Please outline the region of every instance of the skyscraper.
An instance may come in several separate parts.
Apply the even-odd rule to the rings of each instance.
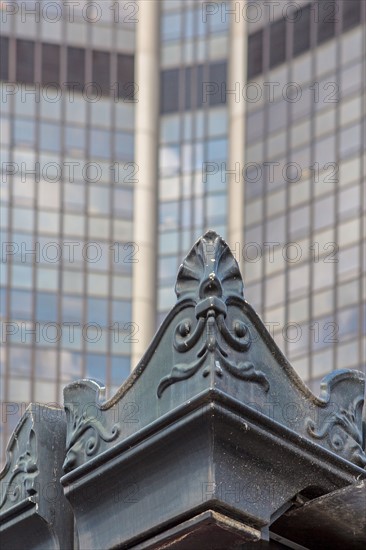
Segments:
[[[2,221],[3,231],[1,290],[2,326],[2,400],[8,413],[1,426],[7,435],[29,401],[62,402],[62,387],[69,381],[86,376],[98,377],[116,388],[130,371],[132,268],[135,251],[133,243],[134,135],[135,86],[134,80],[135,22],[133,10],[103,2],[95,3],[80,2],[68,4],[45,2],[2,2],[1,76],[2,82]]]
[[[252,303],[300,375],[317,393],[320,379],[334,368],[365,368],[365,256],[366,2],[359,0],[266,2],[175,0],[132,2],[44,2],[2,2],[1,74],[2,86],[2,274],[2,387],[5,415],[1,428],[6,438],[28,401],[62,402],[62,387],[71,380],[87,376],[103,380],[112,395],[146,347],[154,329],[174,303],[174,281],[179,264],[195,240],[210,226],[226,237],[243,270],[246,299]]]
[[[366,49],[365,2],[306,2],[247,2],[186,4],[165,2],[162,17],[162,95],[160,180],[159,313],[162,317],[174,299],[171,290],[179,261],[192,240],[207,226],[217,227],[226,237],[243,269],[247,297],[264,319],[268,328],[303,378],[318,392],[319,380],[332,369],[347,367],[365,369],[365,88],[365,55]],[[236,212],[227,205],[243,202],[242,238],[233,241],[228,234],[230,219]],[[240,80],[240,63],[233,44],[236,30],[248,33],[243,43],[246,48],[247,80]],[[244,121],[230,135],[230,104],[244,112]],[[244,132],[245,146],[240,157],[228,156],[242,136],[236,130]],[[230,66],[239,76],[227,85]]]

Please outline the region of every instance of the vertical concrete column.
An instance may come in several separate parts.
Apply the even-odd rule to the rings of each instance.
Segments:
[[[138,166],[138,181],[135,185],[134,194],[134,241],[138,246],[137,262],[133,264],[133,271],[132,320],[138,327],[138,332],[134,336],[135,342],[132,343],[132,368],[134,368],[148,347],[155,330],[157,285],[156,278],[157,236],[158,163],[159,116],[160,48],[160,0],[141,0],[139,4],[136,44],[135,68],[136,82],[138,86],[138,101],[136,105],[135,132],[135,161]]]
[[[227,90],[231,92],[227,94],[229,124],[228,125],[228,164],[227,169],[230,171],[228,175],[228,243],[234,254],[243,273],[243,258],[242,251],[244,243],[244,184],[243,169],[245,162],[245,144],[246,106],[243,91],[247,77],[247,23],[245,17],[245,0],[232,0],[229,39],[229,56]]]

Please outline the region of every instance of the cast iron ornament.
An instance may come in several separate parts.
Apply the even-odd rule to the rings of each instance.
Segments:
[[[187,363],[183,361],[173,366],[171,373],[160,381],[157,391],[159,399],[168,386],[182,380],[188,379],[199,371],[202,366],[206,364],[202,372],[203,377],[209,376],[211,368],[220,379],[224,375],[224,371],[243,381],[257,383],[268,393],[269,381],[265,374],[256,368],[252,362],[243,360],[236,363],[229,359],[230,349],[243,353],[250,349],[252,342],[249,327],[241,319],[235,319],[230,328],[226,322],[228,308],[232,302],[238,303],[243,302],[243,283],[238,264],[224,240],[213,231],[208,231],[194,246],[180,267],[175,288],[178,302],[195,303],[195,319],[186,318],[176,326],[173,345],[177,352],[183,354],[192,350],[201,339],[202,345],[197,352],[195,360]],[[207,360],[210,355],[212,359],[207,366]]]
[[[32,428],[29,433],[29,437],[24,450],[18,455],[11,449],[8,451],[6,464],[2,473],[0,480],[11,469],[11,473],[3,487],[3,491],[0,501],[0,511],[6,503],[8,498],[13,504],[26,496],[34,495],[37,493],[36,482],[39,472],[37,462],[35,439],[36,441],[36,435]]]

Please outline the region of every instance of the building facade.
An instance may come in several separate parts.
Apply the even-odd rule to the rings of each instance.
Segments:
[[[4,442],[29,401],[62,402],[62,387],[70,381],[87,376],[106,382],[110,396],[127,376],[174,301],[173,285],[179,264],[195,239],[211,227],[226,238],[243,270],[246,299],[251,302],[302,378],[318,393],[320,378],[335,368],[365,369],[366,285],[365,273],[366,79],[366,4],[362,1],[211,2],[171,0],[140,2],[37,2],[2,2],[1,74],[2,96],[2,299],[2,397],[5,412],[1,426]],[[152,284],[144,293],[144,277]],[[153,287],[157,297],[147,298]]]
[[[365,69],[366,34],[364,2],[323,2],[292,3],[234,2],[230,4],[206,3],[196,4],[165,2],[163,11],[162,52],[162,108],[161,125],[159,287],[158,309],[160,321],[174,298],[169,290],[185,248],[206,227],[215,226],[226,237],[243,269],[247,298],[261,314],[268,328],[301,376],[317,391],[322,377],[333,369],[349,367],[365,370],[365,338]],[[244,18],[247,32],[247,80],[226,83],[231,60],[230,37]],[[233,97],[236,104],[243,103],[245,143],[241,158],[229,163],[229,154],[240,137],[236,132],[230,140],[229,109]],[[244,200],[241,240],[230,240],[228,229],[233,208],[229,209],[231,172],[244,190],[244,195],[234,186],[234,202]],[[196,22],[194,37],[189,22],[192,17]],[[201,10],[201,18],[194,14],[194,9]]]
[[[1,76],[2,80],[2,226],[1,303],[2,313],[2,399],[10,413],[1,424],[6,438],[28,401],[62,402],[62,387],[69,381],[85,376],[99,377],[116,388],[130,371],[132,274],[133,259],[136,253],[133,243],[133,198],[136,167],[134,163],[134,80],[135,20],[132,9],[111,11],[106,3],[78,3],[68,12],[62,3],[46,2],[2,2]]]

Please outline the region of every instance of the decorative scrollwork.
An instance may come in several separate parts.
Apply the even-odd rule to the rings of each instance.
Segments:
[[[176,351],[183,354],[193,349],[200,340],[206,327],[206,334],[203,344],[192,361],[187,363],[179,363],[174,366],[170,374],[160,381],[157,392],[159,398],[169,385],[192,376],[207,362],[209,355],[213,356],[213,361],[203,369],[203,376],[207,376],[212,368],[216,376],[223,377],[223,369],[233,376],[242,380],[258,383],[268,392],[269,383],[265,374],[248,361],[241,361],[237,364],[229,359],[228,351],[221,345],[220,341],[224,342],[226,348],[245,353],[251,347],[251,337],[249,328],[241,319],[235,319],[230,330],[227,324],[228,304],[233,298],[239,305],[243,300],[243,284],[238,265],[227,244],[214,231],[209,231],[196,243],[182,264],[177,277],[176,290],[178,300],[188,300],[195,305],[196,321],[186,317],[176,326],[173,344]]]
[[[22,498],[36,494],[37,492],[35,481],[39,473],[37,462],[36,449],[36,437],[35,432],[31,428],[25,452],[19,455],[9,477],[6,482],[6,488],[3,493],[0,502],[0,509],[4,506],[8,498],[14,503]],[[14,457],[14,452],[11,452],[9,456],[10,460]]]
[[[363,397],[358,397],[354,402],[349,405],[348,409],[342,408],[338,411],[327,416],[322,426],[317,429],[312,419],[307,419],[306,424],[308,433],[315,439],[327,441],[331,449],[338,454],[342,455],[350,461],[362,467],[366,467],[366,454],[362,448],[361,413],[363,401]]]
[[[113,427],[110,434],[96,417],[88,414],[85,409],[80,415],[69,403],[65,405],[66,414],[73,419],[72,423],[72,427],[67,436],[66,449],[67,449],[66,458],[63,465],[63,469],[67,472],[73,469],[77,464],[79,455],[83,452],[89,457],[95,454],[99,448],[101,439],[105,442],[110,442],[116,439],[120,432],[120,426],[117,422]],[[80,439],[86,431],[90,431],[89,437],[85,440]]]

